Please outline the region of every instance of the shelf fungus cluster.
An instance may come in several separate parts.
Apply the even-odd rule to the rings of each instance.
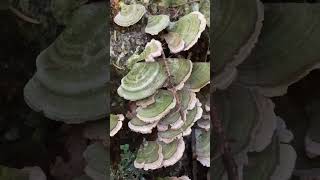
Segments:
[[[153,170],[174,165],[182,158],[185,150],[185,137],[190,135],[196,122],[202,118],[203,110],[203,105],[198,98],[196,93],[210,83],[210,62],[193,62],[189,59],[183,58],[180,56],[173,58],[166,58],[163,50],[162,43],[156,39],[152,39],[140,54],[136,53],[129,57],[126,64],[129,71],[121,80],[121,84],[117,90],[118,95],[136,105],[131,111],[132,116],[128,123],[128,127],[136,133],[147,134],[156,133],[154,139],[144,140],[138,151],[133,165],[137,168],[147,170]],[[188,50],[195,45],[206,27],[206,19],[204,15],[198,11],[195,11],[182,16],[175,22],[171,22],[169,15],[147,15],[148,22],[144,30],[146,34],[157,35],[167,43],[171,53],[176,53]],[[138,22],[146,11],[141,6],[136,4],[122,6],[121,10],[113,21],[120,26],[126,26],[121,22],[132,22],[125,25],[127,26]],[[208,160],[208,153],[207,149],[208,145],[206,133],[199,135],[199,159],[204,161]],[[173,177],[173,179],[189,179],[185,177]],[[209,130],[207,125],[202,125],[206,127],[205,133]]]
[[[210,167],[210,122],[211,124],[210,117],[210,99],[208,99],[205,105],[205,110],[203,114],[201,119],[197,121],[197,124],[199,128],[195,129],[196,147],[195,146],[196,151],[197,159],[203,166]]]
[[[64,30],[51,45],[40,53],[36,60],[37,70],[35,74],[25,87],[24,92],[24,96],[27,103],[33,110],[43,112],[48,118],[64,122],[70,124],[80,123],[99,119],[107,116],[107,105],[105,102],[107,98],[107,84],[109,77],[105,74],[109,74],[105,58],[107,56],[108,50],[105,40],[105,33],[107,28],[105,23],[105,6],[101,3],[92,3],[82,6],[73,12],[71,19]]]
[[[139,150],[135,164],[135,168],[142,168],[145,170],[156,169],[173,165],[182,157],[185,147],[183,136],[187,136],[191,134],[191,129],[195,122],[201,118],[203,110],[202,105],[196,95],[196,92],[209,83],[209,63],[193,63],[189,60],[185,59],[171,58],[158,60],[153,62],[140,62],[136,63],[125,77],[121,81],[121,85],[118,89],[118,94],[127,100],[134,101],[137,106],[135,113],[135,117],[128,122],[128,126],[132,131],[144,134],[152,133],[153,129],[157,129],[159,138],[155,141],[145,141]],[[202,79],[201,83],[194,79]]]

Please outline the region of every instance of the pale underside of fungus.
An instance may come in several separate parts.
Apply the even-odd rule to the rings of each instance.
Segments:
[[[186,51],[196,44],[202,33],[205,30],[206,26],[206,20],[203,14],[197,11],[196,11],[181,17],[178,21],[171,23],[173,24],[168,27],[169,34],[171,31],[173,34],[166,35],[164,36],[166,41],[169,45],[170,50],[175,53],[177,53],[181,51]],[[183,43],[183,48],[181,48],[181,47]]]
[[[161,56],[163,51],[161,42],[157,40],[153,39],[151,41],[146,44],[144,51],[140,54],[133,54],[127,61],[127,66],[129,69],[136,63],[140,61],[144,60],[147,62],[151,62],[155,61],[154,58]]]
[[[62,33],[58,37],[47,49],[43,50],[37,58],[37,72],[25,87],[24,92],[25,101],[34,111],[41,111],[49,118],[55,120],[63,121],[70,124],[80,123],[86,121],[99,119],[107,116],[107,105],[104,100],[107,99],[107,83],[109,78],[107,64],[104,62],[108,52],[106,43],[104,40],[106,27],[105,22],[105,8],[102,3],[94,3],[85,5],[74,11],[69,23]]]
[[[114,21],[117,25],[124,27],[128,27],[137,23],[143,16],[146,12],[146,8],[142,5],[138,4],[132,4],[130,5],[122,4],[121,9],[121,11],[115,16]]]
[[[110,136],[113,137],[122,127],[122,123],[123,125],[122,121],[125,119],[123,115],[121,114],[116,115],[110,114]]]
[[[152,35],[156,35],[163,30],[168,27],[170,23],[170,19],[169,16],[165,15],[155,15],[153,16],[149,16],[148,19],[148,23],[145,29],[145,32],[148,33]]]

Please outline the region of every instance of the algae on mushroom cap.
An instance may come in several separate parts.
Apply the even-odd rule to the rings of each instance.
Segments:
[[[160,144],[159,144],[155,141],[145,141],[141,146],[138,151],[136,158],[134,162],[134,166],[137,168],[147,170],[152,170],[160,168],[162,164],[163,160],[162,148]]]
[[[172,24],[168,29],[169,32],[173,32],[178,34],[184,42],[184,48],[181,50],[185,51],[188,50],[197,42],[200,37],[202,32],[205,30],[206,26],[206,20],[204,16],[204,15],[197,11],[196,11],[182,17],[177,21]]]
[[[164,66],[158,62],[140,62],[142,63],[137,63],[133,65],[132,69],[130,71],[126,76],[122,78],[121,82],[121,86],[118,89],[118,94],[122,97],[128,100],[134,101],[141,100],[150,96],[154,94],[158,89],[162,87],[167,79],[167,77]]]
[[[139,107],[136,111],[137,111],[137,117],[143,121],[148,123],[152,123],[156,121],[158,121],[170,112],[171,108],[172,110],[176,105],[176,98],[175,98],[173,93],[167,90],[159,90],[155,97],[155,103],[152,104],[144,108],[143,107]]]
[[[163,30],[168,26],[169,26],[170,20],[169,16],[165,15],[156,15],[152,16],[152,15],[148,17],[148,23],[145,29],[145,32],[150,34],[152,35],[156,35]]]

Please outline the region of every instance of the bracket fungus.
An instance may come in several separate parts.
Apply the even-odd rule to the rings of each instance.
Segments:
[[[162,147],[158,142],[154,141],[145,141],[141,146],[139,150],[138,151],[137,156],[134,162],[134,166],[137,168],[147,170],[152,170],[160,168],[162,164],[163,160]]]
[[[160,63],[156,62],[150,62],[146,63],[141,62],[143,63],[138,63],[134,64],[132,68],[128,74],[124,77],[123,77],[121,81],[121,85],[118,89],[118,95],[128,100],[134,101],[141,100],[150,96],[154,94],[158,89],[162,87],[167,79],[167,75],[166,74],[165,69]]]
[[[201,107],[201,104],[198,100],[196,107],[193,109],[187,112],[186,119],[186,120],[181,128],[177,129],[169,129],[165,131],[160,131],[158,132],[158,136],[159,140],[164,142],[166,143],[170,143],[176,139],[178,139],[184,136],[186,136],[190,135],[191,131],[191,127],[193,126],[195,122],[201,118],[202,114],[203,111]]]
[[[193,66],[193,64],[191,60],[185,59],[170,58],[166,59],[170,73],[172,77],[171,82],[174,87],[175,85],[175,89],[177,90],[181,90],[184,86],[185,83],[189,78],[192,72]]]
[[[186,88],[187,88],[194,92],[199,92],[201,88],[202,88],[210,83],[210,65],[209,63],[197,62],[199,63],[194,63],[192,72],[189,79],[187,80],[186,84]]]
[[[144,60],[147,62],[153,62],[154,60],[154,58],[161,56],[161,55],[163,51],[161,42],[157,40],[153,39],[151,41],[146,44],[144,51],[140,54],[133,54],[127,61],[127,66],[129,69],[136,63],[140,61]]]
[[[136,111],[137,111],[137,117],[143,121],[147,123],[152,123],[160,120],[161,119],[170,112],[170,110],[174,108],[176,105],[176,98],[175,98],[173,93],[168,90],[159,90],[157,94],[155,96],[155,102],[152,104],[144,108],[142,107],[138,107]]]
[[[172,47],[175,49],[169,49],[173,52],[187,51],[188,50],[197,42],[200,37],[202,32],[205,30],[206,26],[206,20],[204,16],[204,15],[197,11],[195,11],[180,18],[178,21],[174,22],[168,27],[168,31],[171,32],[175,33],[168,36],[164,36],[166,37],[165,39],[168,44],[172,44],[168,48]],[[176,48],[182,46],[182,42],[184,43],[183,49]],[[178,38],[182,38],[182,41],[178,39]],[[176,46],[173,45],[178,45]]]
[[[146,12],[146,8],[142,5],[138,4],[132,4],[128,5],[124,4],[121,4],[121,9],[119,13],[115,16],[114,21],[117,25],[124,27],[128,27],[135,24],[143,17]]]
[[[84,170],[87,176],[88,176],[94,180],[102,180],[107,179],[107,174],[106,176],[105,169],[106,165],[105,164],[105,160],[107,159],[108,153],[103,145],[103,144],[96,142],[96,143],[89,145],[85,151],[84,150],[83,156],[87,164]]]
[[[183,139],[184,138],[180,138],[168,144],[161,142],[159,142],[162,147],[163,159],[162,166],[166,167],[174,165],[175,163],[181,159],[185,150],[185,143]]]
[[[110,114],[110,136],[113,137],[122,127],[122,123],[123,125],[122,121],[125,119],[123,115],[121,114],[116,115],[112,114]]]
[[[152,133],[152,129],[156,127],[158,122],[159,121],[156,121],[152,123],[147,123],[141,120],[137,117],[134,117],[133,119],[128,122],[128,125],[131,130],[135,132],[138,132],[144,134],[148,134]]]
[[[148,23],[145,29],[145,32],[152,35],[156,35],[163,30],[168,27],[170,23],[170,19],[169,16],[165,15],[152,15],[148,17]]]
[[[197,129],[195,130],[196,144],[196,151],[197,159],[203,166],[210,167],[210,131],[206,131],[201,129]]]
[[[82,6],[74,12],[70,22],[65,29],[51,45],[47,49],[43,50],[37,58],[37,71],[33,78],[26,85],[24,91],[25,102],[35,111],[42,111],[48,118],[61,121],[71,124],[80,123],[86,121],[99,119],[105,117],[107,113],[107,105],[105,101],[107,98],[107,84],[109,77],[105,74],[109,74],[107,64],[104,62],[108,52],[106,43],[104,40],[106,28],[105,21],[105,13],[106,9],[102,3],[94,3]]]

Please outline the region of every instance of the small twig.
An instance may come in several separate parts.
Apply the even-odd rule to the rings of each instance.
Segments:
[[[15,8],[11,6],[9,8],[11,12],[21,19],[27,22],[34,24],[39,24],[41,23],[37,20],[32,18],[25,15]]]
[[[218,149],[222,154],[223,162],[225,167],[227,171],[228,177],[229,180],[239,180],[239,177],[237,169],[237,165],[232,155],[230,146],[226,138],[226,136],[220,120],[218,117],[215,107],[212,107],[211,113],[213,125],[213,130],[217,138],[218,144]]]

